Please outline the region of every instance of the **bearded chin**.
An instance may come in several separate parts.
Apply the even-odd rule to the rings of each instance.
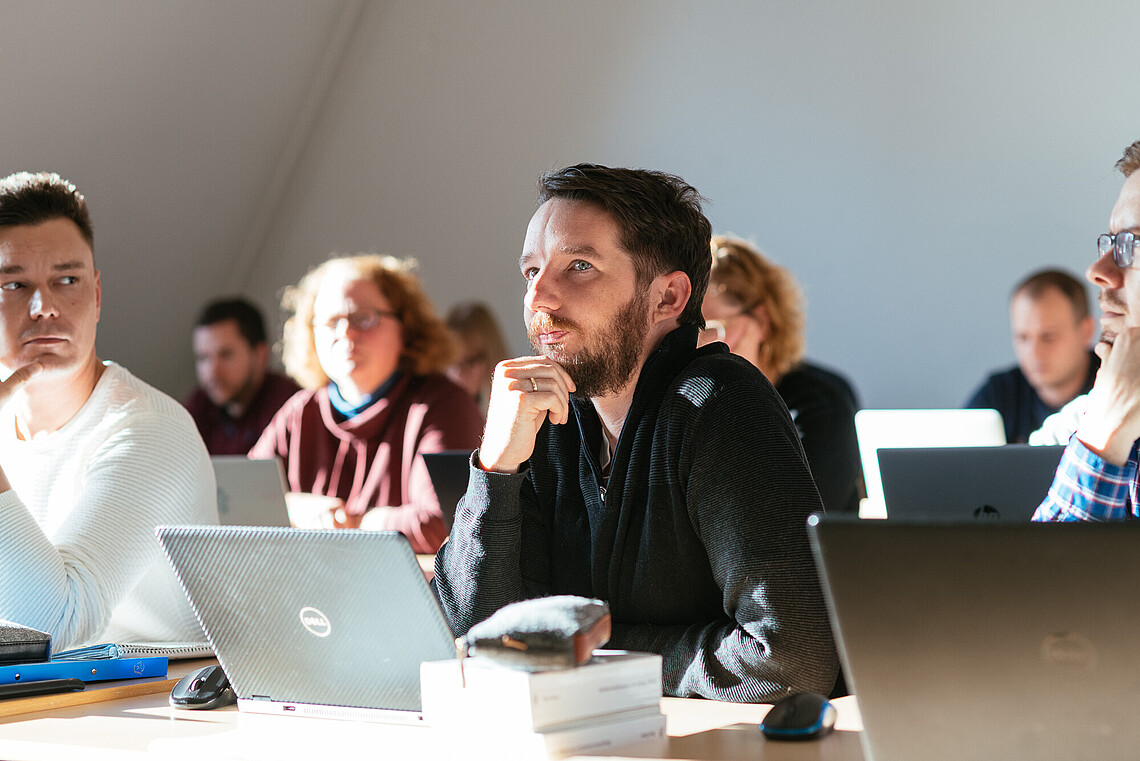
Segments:
[[[613,394],[622,390],[638,368],[643,344],[649,325],[646,294],[636,294],[621,307],[610,321],[607,329],[592,332],[587,336],[582,349],[572,354],[565,352],[562,344],[544,346],[532,341],[536,349],[565,369],[575,384],[574,398],[584,400]]]

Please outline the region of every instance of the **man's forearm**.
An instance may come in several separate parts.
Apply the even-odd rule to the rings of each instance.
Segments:
[[[437,554],[435,570],[437,592],[455,636],[461,636],[471,627],[504,605],[534,595],[523,582],[521,565],[522,517],[519,493],[525,478],[521,475],[490,474],[473,467],[467,492],[457,508],[451,536]]]
[[[801,635],[793,642],[774,642],[770,637],[762,641],[728,618],[703,624],[670,626],[615,624],[608,647],[661,653],[663,660],[663,691],[667,696],[696,697],[734,702],[770,702],[792,691],[811,691],[829,694],[834,684],[837,672],[836,654],[829,635],[814,641]]]

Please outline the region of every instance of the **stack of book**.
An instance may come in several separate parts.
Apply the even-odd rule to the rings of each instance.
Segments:
[[[518,670],[478,657],[464,659],[462,669],[458,660],[426,662],[421,665],[421,697],[425,722],[444,733],[461,749],[483,749],[498,758],[553,758],[589,752],[593,753],[637,742],[665,743],[665,719],[660,710],[661,688],[661,656],[656,654],[598,650],[589,663],[576,668],[536,672]]]

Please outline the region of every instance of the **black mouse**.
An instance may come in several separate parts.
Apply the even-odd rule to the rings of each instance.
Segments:
[[[791,694],[777,701],[769,711],[760,725],[760,729],[767,738],[779,740],[803,740],[819,738],[831,731],[836,721],[837,711],[825,696],[817,693],[804,692]]]
[[[236,696],[221,665],[212,665],[197,670],[182,677],[172,689],[169,699],[170,705],[178,708],[207,710],[234,704],[236,700]]]

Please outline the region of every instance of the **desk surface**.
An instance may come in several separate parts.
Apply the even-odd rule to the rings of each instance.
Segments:
[[[382,758],[455,759],[453,740],[432,729],[298,717],[263,716],[240,713],[233,707],[211,711],[189,711],[170,708],[166,691],[85,705],[57,708],[0,719],[0,758],[12,761],[126,759],[237,759],[346,758],[365,753]],[[667,698],[662,701],[670,737],[666,746],[631,746],[607,758],[726,759],[861,761],[860,718],[853,697],[835,700],[839,713],[837,731],[817,743],[768,743],[756,728],[769,706]],[[171,676],[203,665],[201,661],[172,662]],[[494,758],[494,748],[470,748],[467,757]]]

